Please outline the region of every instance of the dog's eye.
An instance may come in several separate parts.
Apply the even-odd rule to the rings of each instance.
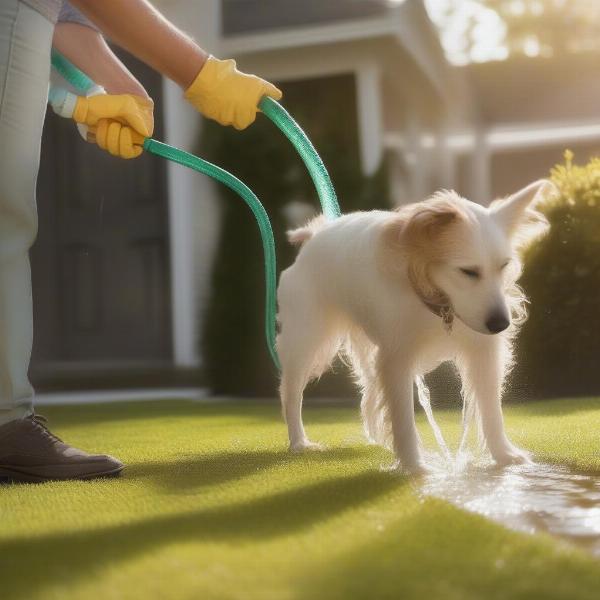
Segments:
[[[480,278],[480,274],[479,270],[470,268],[459,268],[459,269],[462,273],[470,278],[474,279],[478,279]]]
[[[500,268],[502,270],[503,270],[510,264],[510,260],[506,260],[506,262],[504,262]]]

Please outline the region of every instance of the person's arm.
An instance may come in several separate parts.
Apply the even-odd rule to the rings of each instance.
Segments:
[[[206,62],[209,55],[189,37],[179,30],[146,0],[70,0],[73,5],[77,7],[98,26],[108,38],[162,74],[179,84],[183,89],[187,89],[194,80]]]
[[[109,95],[105,96],[78,100],[73,117],[78,122],[88,124],[88,141],[96,143],[111,154],[123,158],[135,158],[143,152],[139,139],[152,134],[153,126],[153,103],[144,88],[109,48],[100,32],[80,14],[65,2],[59,17],[59,22],[56,26],[53,41],[53,47],[84,72],[96,83],[102,86]]]
[[[148,94],[142,85],[112,51],[99,32],[87,26],[69,22],[59,22],[56,26],[52,45],[65,57],[85,73],[96,83],[102,86],[110,94],[132,94],[145,98],[149,98]]]
[[[146,0],[70,0],[113,41],[167,77],[179,84],[185,91],[185,98],[203,115],[224,125],[232,125],[238,129],[244,129],[255,120],[261,98],[266,95],[279,100],[283,94],[274,85],[256,76],[240,72],[233,60],[221,60],[209,55],[189,37],[180,31],[172,24]]]

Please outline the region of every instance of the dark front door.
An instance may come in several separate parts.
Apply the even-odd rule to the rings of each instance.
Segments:
[[[112,157],[81,139],[72,122],[57,117],[49,111],[44,131],[40,174],[38,184],[39,235],[31,254],[34,298],[34,350],[32,362],[32,377],[38,371],[46,371],[54,365],[123,366],[133,363],[165,361],[171,357],[170,322],[167,199],[164,161],[148,155],[129,161]],[[131,58],[125,58],[128,65],[153,96],[157,107],[161,106],[161,77]],[[155,137],[162,137],[162,122],[157,109]]]

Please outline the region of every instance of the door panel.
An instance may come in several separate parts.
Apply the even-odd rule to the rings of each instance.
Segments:
[[[132,161],[115,158],[80,139],[72,122],[47,114],[38,187],[39,236],[31,252],[34,293],[34,347],[32,371],[46,363],[73,362],[163,361],[171,357],[170,327],[170,307],[166,173],[164,161],[148,154]],[[159,108],[161,104],[161,77],[129,56],[121,56],[127,65],[144,84]],[[162,137],[160,113],[156,115],[156,137]]]

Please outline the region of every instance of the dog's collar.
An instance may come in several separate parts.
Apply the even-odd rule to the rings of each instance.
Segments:
[[[442,319],[445,328],[446,328],[449,333],[452,329],[454,317],[454,312],[452,306],[449,302],[441,304],[434,303],[427,300],[417,292],[417,294],[422,302],[428,310],[438,317]]]
[[[446,294],[438,288],[432,285],[435,292],[434,296],[437,300],[437,302],[431,300],[426,297],[414,280],[411,272],[409,270],[409,276],[413,289],[420,300],[429,311],[438,317],[442,319],[444,326],[449,333],[452,329],[454,317],[454,311],[450,300]]]

